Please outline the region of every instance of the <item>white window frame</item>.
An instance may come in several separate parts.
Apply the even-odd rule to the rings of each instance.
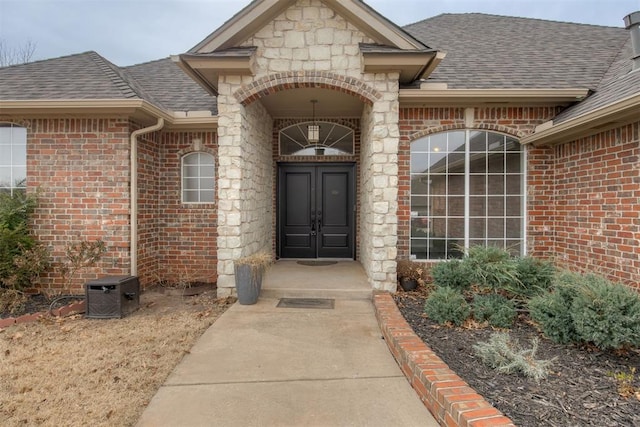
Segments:
[[[181,202],[184,204],[194,205],[213,204],[215,203],[216,179],[216,170],[215,157],[210,153],[202,151],[196,151],[185,154],[181,158],[181,164],[180,168],[181,176]],[[211,163],[203,163],[199,162],[197,165],[188,165],[191,166],[213,166],[213,176],[211,177],[207,176],[205,177],[199,174],[198,176],[185,176],[185,159],[196,155],[200,156],[204,155],[207,156],[211,159]],[[200,178],[213,178],[213,188],[200,188]],[[185,200],[185,191],[197,191],[198,197],[198,201],[189,201]],[[185,179],[198,179],[198,188],[196,189],[185,188]],[[213,191],[213,199],[211,200],[202,201],[202,191],[206,191]]]
[[[410,184],[409,193],[409,202],[410,212],[413,212],[412,208],[413,186],[413,176],[418,174],[411,173],[411,160],[413,153],[411,145],[418,140],[440,134],[445,134],[453,132],[464,132],[465,136],[465,147],[464,156],[465,160],[464,173],[464,247],[469,248],[472,240],[470,236],[471,202],[471,193],[470,188],[472,172],[470,167],[471,157],[471,148],[470,139],[472,132],[492,133],[508,137],[517,141],[517,139],[511,135],[495,131],[483,129],[457,129],[431,134],[410,143],[409,151],[410,155],[409,180]],[[525,147],[521,146],[520,153],[520,171],[521,180],[520,184],[521,210],[520,238],[521,246],[521,256],[527,255],[527,221],[528,217],[527,206],[527,157],[528,153]],[[413,232],[411,223],[414,217],[411,213],[409,220],[409,254],[410,258],[418,261],[433,261],[444,260],[437,258],[416,259],[411,253],[412,249]],[[504,235],[499,239],[495,238],[491,239],[485,236],[484,239],[472,239],[475,240],[484,240],[486,242],[490,240],[502,240],[505,244],[510,240]],[[443,218],[447,219],[446,226],[445,239],[447,239],[449,213]],[[505,186],[505,209],[507,195]],[[427,203],[430,204],[430,196],[427,196]],[[508,176],[506,169],[502,176]],[[450,196],[447,188],[446,198]],[[484,176],[489,176],[488,170]],[[484,218],[488,219],[491,218],[485,215]],[[485,199],[485,203],[488,203],[488,199]],[[504,216],[505,222],[508,217]],[[431,215],[426,217],[432,219]],[[490,197],[485,194],[485,198]],[[423,217],[419,215],[416,217]]]
[[[13,196],[16,191],[26,191],[27,167],[27,130],[25,127],[5,122],[0,122],[0,127],[6,129],[10,129],[9,134],[9,141],[0,141],[3,146],[10,146],[8,160],[6,157],[0,158],[0,166],[6,168],[10,168],[10,180],[9,185],[5,186],[0,182],[0,191],[8,191]],[[25,154],[24,159],[24,163],[20,163],[14,164],[13,154],[13,147],[18,145],[23,145]],[[22,129],[21,133],[24,133],[24,140],[16,142],[14,139],[16,135],[13,129]],[[15,169],[19,167],[24,169],[25,173],[24,176],[16,177],[15,174]],[[22,185],[18,187],[17,183],[22,183]]]

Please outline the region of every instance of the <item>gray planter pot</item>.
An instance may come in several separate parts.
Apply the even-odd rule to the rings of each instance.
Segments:
[[[263,271],[261,269],[257,270],[253,270],[250,265],[234,265],[236,289],[238,297],[238,302],[242,305],[251,305],[256,303],[260,294]]]
[[[418,281],[413,279],[401,278],[400,277],[400,282],[399,280],[401,286],[404,291],[411,291],[415,290],[418,286]]]

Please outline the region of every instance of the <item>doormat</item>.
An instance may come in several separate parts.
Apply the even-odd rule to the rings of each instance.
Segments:
[[[278,303],[276,307],[283,308],[299,308],[322,309],[334,309],[335,301],[334,299],[312,298],[281,298]]]
[[[337,261],[297,261],[297,265],[298,264],[306,266],[327,266],[337,264]]]

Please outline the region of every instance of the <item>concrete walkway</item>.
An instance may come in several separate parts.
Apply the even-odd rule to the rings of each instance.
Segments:
[[[386,346],[376,322],[371,300],[336,300],[334,309],[277,308],[278,299],[261,298],[258,304],[250,306],[234,305],[209,328],[179,365],[154,397],[138,422],[138,426],[412,426],[432,427],[438,425],[408,383]]]

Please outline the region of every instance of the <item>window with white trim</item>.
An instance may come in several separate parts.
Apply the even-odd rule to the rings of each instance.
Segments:
[[[462,256],[462,248],[479,245],[501,247],[517,255],[524,254],[525,184],[525,154],[519,142],[510,136],[493,132],[466,130],[460,130],[431,135],[411,142],[411,236],[410,251],[412,259],[443,259]]]
[[[9,193],[13,195],[17,191],[24,191],[26,187],[27,168],[26,165],[26,153],[27,133],[26,128],[14,125],[10,123],[0,123],[0,191]]]
[[[213,203],[215,200],[215,165],[214,156],[208,153],[202,152],[194,152],[182,156],[182,203]]]

